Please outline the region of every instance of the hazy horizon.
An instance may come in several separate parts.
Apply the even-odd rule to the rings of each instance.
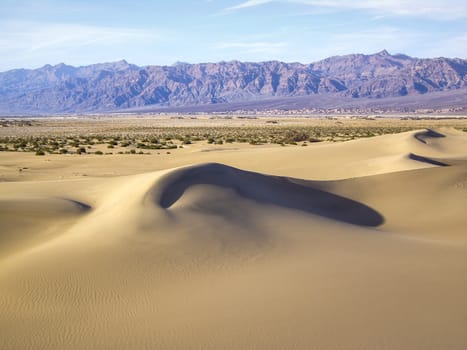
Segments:
[[[216,64],[224,62],[234,62],[236,61],[246,63],[259,63],[275,61],[280,62],[291,64],[294,63],[305,64],[311,64],[335,56],[330,56],[328,57],[323,57],[322,59],[308,62],[291,61],[271,60],[247,60],[249,61],[235,59],[227,60],[214,61],[194,62],[190,62],[176,61],[172,63],[166,64],[161,64],[151,63],[142,65],[136,64],[124,58],[119,59],[111,61],[101,62],[96,62],[80,65],[82,64],[73,65],[66,62],[58,62],[46,63],[40,66],[28,68],[24,67],[18,67],[10,69],[4,71],[0,71],[0,73],[5,72],[10,70],[21,69],[31,69],[31,70],[43,68],[47,66],[52,66],[52,67],[64,64],[67,66],[71,66],[76,68],[90,66],[90,65],[109,64],[123,62],[125,62],[130,65],[135,65],[140,67],[155,66],[173,66],[177,64],[188,64],[192,65],[199,64]],[[380,53],[386,49],[384,49],[378,52],[368,53],[354,52],[350,52],[346,54],[340,55],[336,56],[355,55],[363,54],[366,55],[375,55]],[[411,56],[409,57],[422,59],[443,58],[461,58],[459,57],[417,57]],[[405,53],[399,52],[395,53],[389,52],[390,55],[405,55]]]

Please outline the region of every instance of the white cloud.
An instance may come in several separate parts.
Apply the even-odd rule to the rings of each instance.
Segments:
[[[227,9],[229,10],[235,10],[268,4],[273,2],[282,3],[291,3],[308,5],[316,7],[330,8],[342,10],[343,9],[356,9],[373,11],[382,14],[402,16],[409,16],[426,17],[443,20],[464,18],[467,17],[467,1],[463,0],[409,0],[349,0],[248,0]]]

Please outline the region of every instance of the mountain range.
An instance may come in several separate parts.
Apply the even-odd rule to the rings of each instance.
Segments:
[[[126,111],[157,111],[184,110],[211,111],[247,109],[252,110],[263,109],[337,108],[345,106],[376,108],[388,105],[387,109],[456,107],[467,109],[467,59],[443,58],[422,59],[400,54],[391,55],[384,50],[372,55],[356,54],[331,57],[311,64],[291,63],[272,61],[254,63],[236,61],[192,64],[179,62],[170,66],[139,66],[123,61],[74,67],[62,63],[54,66],[49,65],[36,69],[16,69],[0,73],[0,114],[82,113]]]

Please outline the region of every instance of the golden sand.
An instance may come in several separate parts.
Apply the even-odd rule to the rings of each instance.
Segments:
[[[0,327],[0,349],[460,349],[467,349],[467,133],[446,128],[435,131],[421,130],[333,144],[313,144],[307,147],[190,145],[174,154],[97,156],[51,155],[43,156],[5,152],[0,153]]]

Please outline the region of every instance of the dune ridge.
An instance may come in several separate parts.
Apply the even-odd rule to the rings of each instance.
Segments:
[[[153,195],[158,203],[164,208],[169,209],[175,205],[190,188],[201,186],[211,186],[231,190],[239,196],[262,204],[278,206],[322,216],[349,223],[366,226],[379,226],[383,221],[382,216],[370,208],[358,202],[313,188],[311,184],[303,182],[299,184],[287,178],[267,175],[244,171],[218,163],[207,163],[176,170],[168,174],[161,180],[163,184],[162,189],[158,188]],[[209,201],[208,197],[201,200]]]

